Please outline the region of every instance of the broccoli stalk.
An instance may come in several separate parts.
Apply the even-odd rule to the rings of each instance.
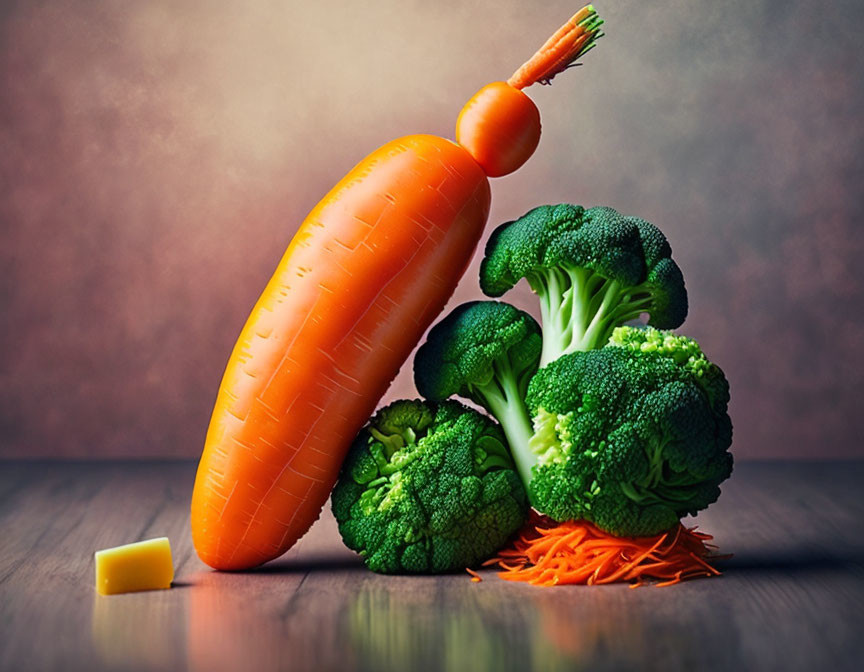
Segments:
[[[532,425],[524,399],[531,378],[537,370],[541,347],[540,328],[531,316],[504,302],[478,301],[460,305],[431,330],[426,341],[418,351],[414,361],[415,384],[422,396],[435,402],[457,395],[471,400],[489,411],[501,424],[522,481],[527,484],[531,478],[528,444],[533,433]]]
[[[648,282],[632,286],[608,279],[586,268],[561,266],[532,273],[526,277],[530,287],[539,296],[541,317],[543,328],[543,348],[541,356],[541,367],[565,354],[599,348],[606,344],[615,327],[636,319],[649,310],[656,301],[652,286]]]
[[[531,478],[531,470],[528,466],[529,443],[533,433],[532,425],[524,402],[525,386],[520,386],[518,377],[514,371],[511,362],[507,359],[493,364],[494,376],[490,382],[482,385],[468,385],[469,397],[490,412],[498,421],[502,428],[513,455],[513,460],[523,483],[527,486]]]
[[[650,325],[665,329],[680,326],[687,314],[687,296],[680,270],[672,259],[668,242],[657,228],[642,219],[622,216],[611,208],[599,207],[589,209],[566,204],[536,208],[517,220],[500,225],[490,237],[481,267],[481,287],[487,295],[497,297],[509,290],[523,277],[539,298],[543,330],[541,368],[565,354],[599,348],[606,344],[614,328],[648,313]]]

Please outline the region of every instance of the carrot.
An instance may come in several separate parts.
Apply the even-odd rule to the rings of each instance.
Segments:
[[[456,139],[474,158],[488,176],[495,177],[506,175],[518,169],[532,155],[539,143],[541,132],[539,111],[531,99],[521,91],[503,82],[495,82],[484,87],[473,96],[463,108],[457,120],[456,129]]]
[[[595,40],[602,36],[600,28],[603,22],[590,4],[579,11],[547,41],[541,49],[516,71],[507,82],[494,82],[480,89],[463,108],[457,120],[456,141],[467,150],[491,178],[506,175],[522,166],[537,148],[541,134],[540,116],[535,103],[521,90],[535,83],[548,84],[554,76],[567,68],[594,46]]]
[[[467,265],[483,231],[490,205],[489,177],[513,172],[530,156],[539,141],[540,123],[536,107],[520,89],[533,83],[524,75],[517,86],[501,83],[491,85],[496,94],[472,97],[456,124],[465,146],[432,135],[412,135],[388,143],[361,161],[314,208],[301,225],[244,326],[228,362],[214,408],[196,478],[191,507],[192,538],[200,559],[217,569],[249,569],[281,555],[301,537],[319,515],[337,477],[346,450],[423,333],[445,305]],[[538,60],[551,63],[543,76],[561,60],[561,53],[550,51]],[[583,26],[580,39],[599,35]]]
[[[201,560],[219,569],[249,568],[281,555],[316,519],[331,490],[347,448],[419,338],[445,304],[467,264],[486,221],[490,198],[487,178],[466,152],[446,139],[419,135],[391,142],[362,161],[319,204],[302,224],[254,309],[235,346],[222,381],[200,463],[192,501],[192,537]]]
[[[537,82],[548,84],[558,74],[572,65],[577,59],[595,46],[596,40],[603,35],[599,27],[604,23],[589,4],[580,10],[554,34],[546,42],[535,54],[512,75],[507,84],[519,90]]]
[[[628,581],[633,588],[644,585],[647,578],[655,580],[658,587],[672,585],[687,579],[703,576],[716,576],[721,573],[707,561],[730,557],[713,554],[717,548],[710,544],[711,536],[679,525],[671,531],[654,537],[632,538],[615,537],[584,521],[571,521],[559,524],[532,511],[532,518],[510,547],[501,550],[496,557],[486,562],[483,566],[498,565],[503,571],[498,574],[502,579],[546,586],[570,584],[585,584],[592,585]]]

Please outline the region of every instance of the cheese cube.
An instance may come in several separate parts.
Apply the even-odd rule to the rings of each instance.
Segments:
[[[95,554],[96,589],[100,594],[105,595],[138,591],[170,588],[174,573],[169,540],[166,536],[98,551]]]

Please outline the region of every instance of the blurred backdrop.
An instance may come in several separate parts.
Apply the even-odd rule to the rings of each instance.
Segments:
[[[306,212],[350,167],[372,149],[399,135],[422,131],[450,137],[460,106],[484,83],[505,78],[578,6],[579,2],[506,0],[370,1],[176,0],[16,2],[0,1],[0,321],[0,457],[198,456],[224,364],[249,311]],[[692,310],[682,330],[696,338],[730,378],[738,458],[864,456],[861,392],[864,387],[864,53],[864,3],[854,0],[821,3],[762,0],[715,2],[597,0],[608,33],[583,66],[529,92],[541,109],[545,134],[533,159],[514,175],[494,181],[490,228],[542,203],[606,204],[653,221],[665,231],[687,280]],[[478,296],[476,258],[452,303]],[[414,395],[410,372],[403,370],[387,397]],[[533,312],[532,296],[522,287],[507,298]]]

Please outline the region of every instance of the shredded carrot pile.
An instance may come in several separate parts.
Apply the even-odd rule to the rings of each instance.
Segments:
[[[621,538],[611,535],[584,521],[572,521],[560,524],[532,512],[532,517],[511,545],[486,562],[484,566],[497,565],[505,571],[499,572],[499,578],[545,586],[568,584],[603,584],[617,582],[631,582],[631,587],[642,586],[646,579],[657,581],[656,586],[669,586],[694,577],[721,575],[708,561],[728,557],[715,554],[716,546],[708,543],[713,537],[680,524],[668,532],[654,537]]]

